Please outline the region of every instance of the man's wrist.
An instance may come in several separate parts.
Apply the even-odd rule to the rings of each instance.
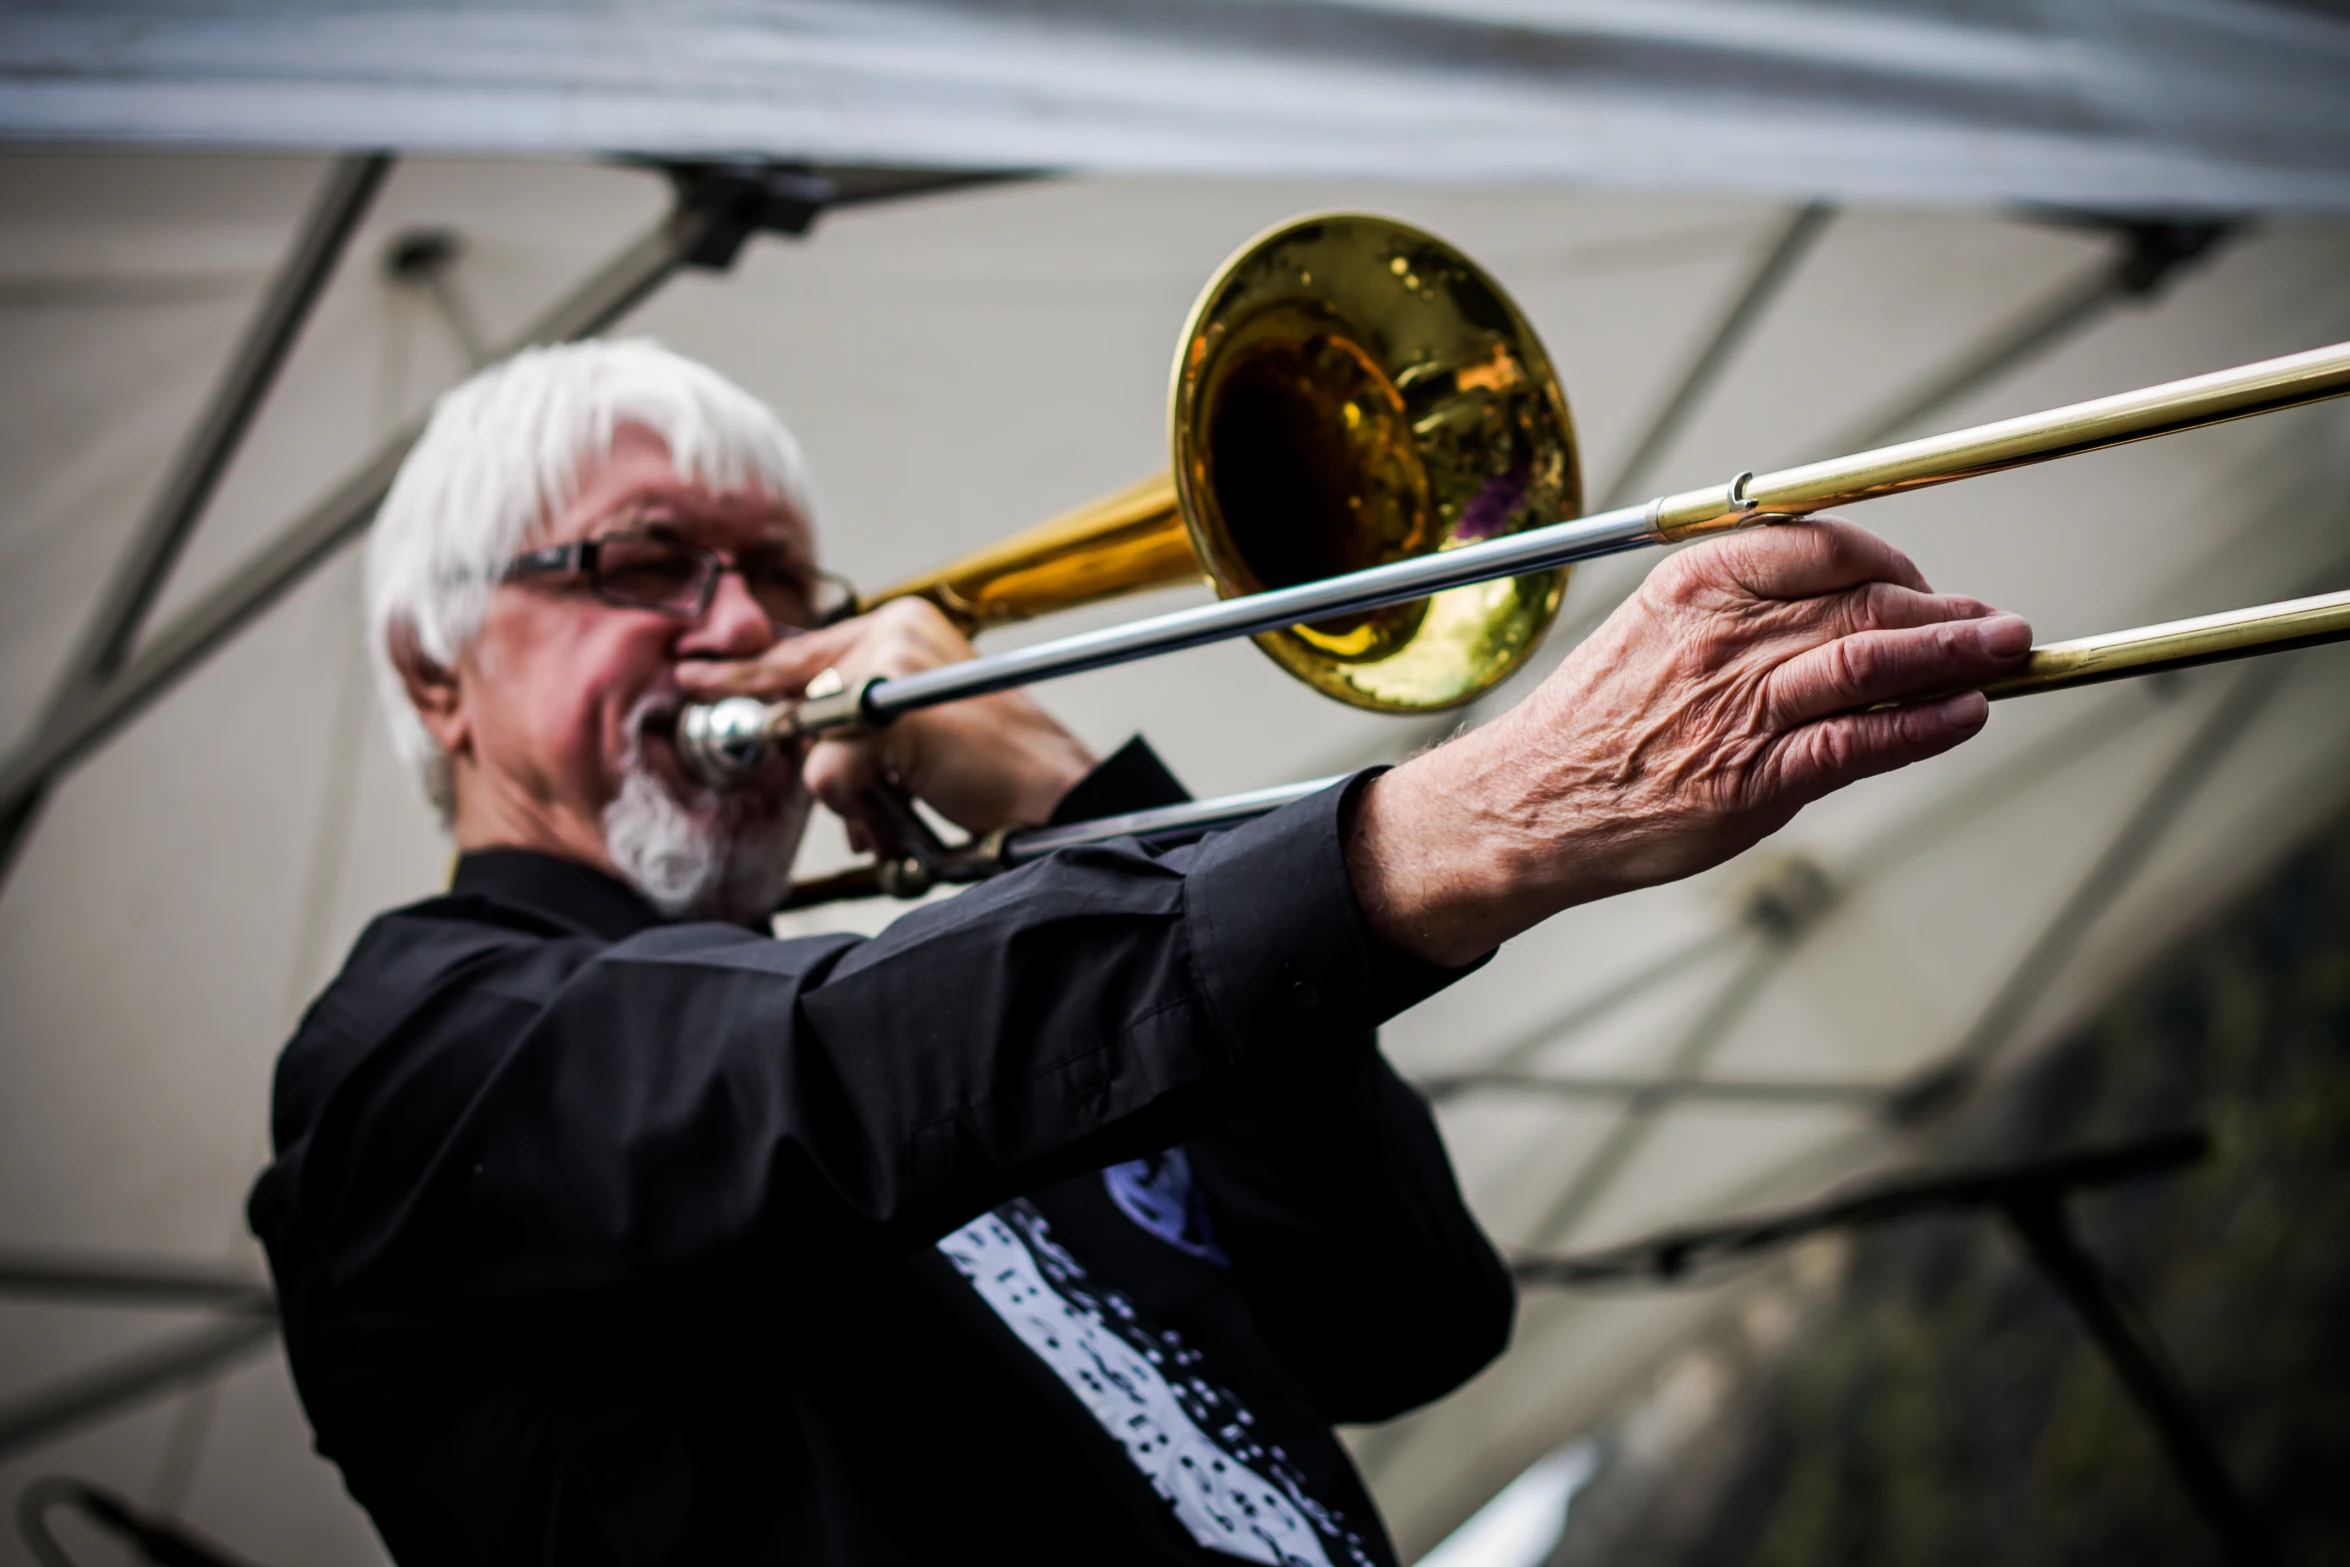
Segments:
[[[1531,922],[1513,917],[1524,890],[1511,884],[1507,850],[1482,829],[1481,812],[1459,796],[1446,800],[1431,767],[1408,764],[1370,781],[1358,791],[1345,830],[1346,864],[1368,930],[1384,945],[1429,963],[1453,969],[1470,963]]]

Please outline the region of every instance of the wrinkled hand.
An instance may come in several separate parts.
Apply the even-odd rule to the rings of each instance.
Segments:
[[[814,796],[849,823],[852,842],[862,850],[878,846],[868,793],[885,777],[893,778],[948,819],[973,832],[1045,821],[1068,789],[1095,764],[1087,749],[1023,692],[1009,692],[949,704],[908,715],[874,735],[821,741],[809,751],[802,774]],[[860,617],[779,642],[754,659],[681,662],[677,684],[690,701],[748,694],[766,700],[798,696],[823,669],[836,669],[851,689],[870,676],[895,677],[971,658],[975,650],[932,604],[921,600],[898,600]]]
[[[1983,728],[1988,705],[1972,688],[2019,665],[2030,645],[2030,627],[1971,598],[1935,594],[1906,556],[1863,528],[1824,518],[1755,529],[1699,544],[1672,556],[1522,704],[1493,722],[1378,778],[1360,795],[1348,843],[1348,865],[1371,927],[1386,941],[1438,963],[1459,964],[1573,904],[1692,874],[1729,858],[1784,825],[1805,804],[1857,780],[1943,753]],[[1876,712],[1873,703],[1930,698]]]

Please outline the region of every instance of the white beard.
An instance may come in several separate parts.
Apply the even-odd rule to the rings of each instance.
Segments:
[[[792,861],[807,818],[807,801],[796,791],[788,798],[752,793],[712,796],[699,812],[674,798],[667,785],[641,760],[641,720],[653,701],[648,697],[629,718],[630,749],[624,759],[621,789],[605,808],[602,819],[606,849],[617,872],[667,918],[711,919],[763,926],[790,886]]]

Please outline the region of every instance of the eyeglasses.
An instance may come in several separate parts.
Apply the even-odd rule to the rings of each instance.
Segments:
[[[506,564],[499,579],[580,572],[599,599],[626,607],[650,609],[684,619],[698,619],[710,609],[721,575],[734,571],[777,631],[809,631],[854,614],[858,594],[848,580],[807,565],[785,546],[756,544],[737,552],[731,561],[718,552],[654,527],[612,533],[521,554]]]

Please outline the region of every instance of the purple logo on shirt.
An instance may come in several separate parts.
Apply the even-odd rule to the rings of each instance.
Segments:
[[[1215,1242],[1204,1200],[1194,1182],[1186,1154],[1178,1147],[1154,1156],[1107,1167],[1102,1174],[1110,1199],[1130,1220],[1172,1246],[1219,1267],[1230,1267],[1229,1258]]]

